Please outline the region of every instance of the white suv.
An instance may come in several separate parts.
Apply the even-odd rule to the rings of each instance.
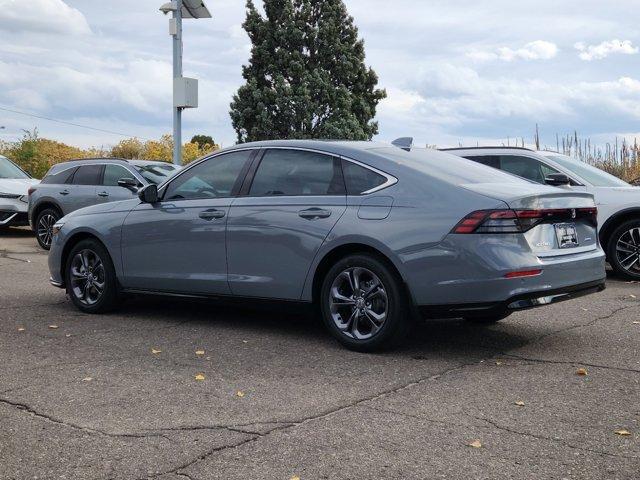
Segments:
[[[0,229],[15,226],[23,226],[28,225],[27,211],[28,207],[28,189],[40,181],[34,179],[4,156],[0,156]]]
[[[600,242],[607,254],[607,260],[617,274],[627,279],[640,280],[640,187],[635,187],[603,171],[574,158],[552,151],[533,151],[525,148],[509,147],[480,147],[478,148],[466,148],[444,149],[447,153],[454,154],[513,174],[537,183],[544,183],[562,188],[588,192],[594,195],[598,208],[599,232]]]

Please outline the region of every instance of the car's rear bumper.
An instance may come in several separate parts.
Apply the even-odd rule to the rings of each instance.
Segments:
[[[512,311],[528,309],[560,302],[603,291],[606,287],[605,279],[549,290],[543,290],[516,295],[504,301],[498,302],[442,305],[427,305],[418,307],[421,314],[428,318],[451,318],[499,315]]]

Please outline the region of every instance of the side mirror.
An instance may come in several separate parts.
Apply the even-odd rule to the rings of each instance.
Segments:
[[[567,175],[559,173],[553,173],[545,176],[545,183],[548,185],[555,186],[570,185],[571,181]]]
[[[139,190],[138,195],[139,199],[144,203],[148,203],[152,204],[158,202],[158,194],[157,185],[151,184],[146,186]]]
[[[138,181],[133,178],[122,178],[117,182],[119,186],[129,189],[137,189],[138,185]]]

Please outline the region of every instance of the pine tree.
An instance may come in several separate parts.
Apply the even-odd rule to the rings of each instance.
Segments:
[[[358,31],[342,0],[264,0],[265,16],[259,13],[252,0],[247,0],[247,16],[243,26],[252,41],[252,50],[249,64],[243,67],[243,76],[246,81],[234,97],[230,114],[239,142],[273,139],[298,138],[312,138],[368,140],[378,132],[378,124],[374,120],[377,105],[386,95],[385,91],[376,88],[378,81],[376,73],[365,65],[364,42],[358,38]]]

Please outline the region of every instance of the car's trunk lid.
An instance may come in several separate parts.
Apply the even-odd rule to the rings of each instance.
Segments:
[[[510,209],[517,211],[544,211],[543,218],[534,227],[522,234],[532,251],[540,257],[546,257],[573,254],[598,249],[597,224],[593,215],[588,212],[595,207],[593,195],[585,192],[567,191],[535,184],[464,184],[465,188],[488,197],[501,200],[507,204]]]

